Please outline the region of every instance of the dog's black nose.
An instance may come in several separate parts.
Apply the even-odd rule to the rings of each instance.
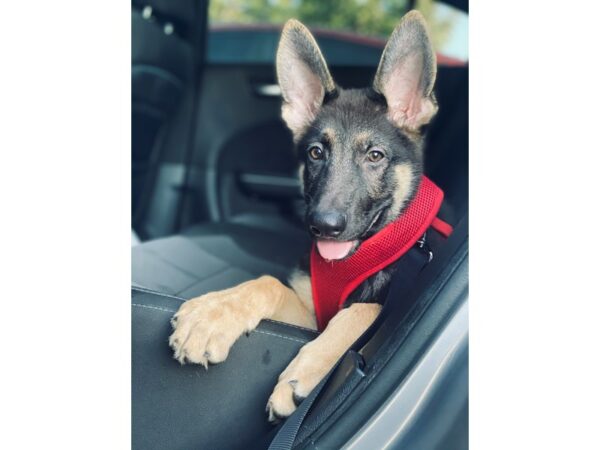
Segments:
[[[337,211],[328,211],[324,212],[317,211],[310,213],[308,220],[309,228],[312,234],[317,237],[335,237],[341,234],[346,229],[346,215]]]

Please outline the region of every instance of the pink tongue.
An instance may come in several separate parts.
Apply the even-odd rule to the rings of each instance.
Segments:
[[[328,260],[337,260],[346,257],[355,245],[355,241],[342,241],[318,240],[316,244],[319,252],[322,257]]]

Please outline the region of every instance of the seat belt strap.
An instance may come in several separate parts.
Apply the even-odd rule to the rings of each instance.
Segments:
[[[271,443],[268,448],[268,450],[291,450],[301,425],[303,422],[308,412],[324,386],[337,366],[337,364],[321,381],[302,402],[293,414],[287,418]]]

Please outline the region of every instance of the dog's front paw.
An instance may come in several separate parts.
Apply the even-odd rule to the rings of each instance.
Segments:
[[[243,304],[240,300],[235,288],[226,291],[210,293],[198,298],[187,301],[180,308],[171,321],[174,331],[170,337],[169,343],[174,352],[174,357],[182,364],[189,362],[202,364],[206,369],[209,363],[220,363],[227,358],[230,348],[239,337],[253,325],[247,319]]]
[[[371,325],[381,310],[381,305],[377,304],[356,303],[339,312],[329,323],[326,329],[314,340],[304,346],[280,376],[277,384],[267,404],[268,419],[273,422],[291,415],[301,401],[305,398],[333,367],[337,361],[366,329]]]
[[[314,341],[305,345],[280,376],[278,382],[273,391],[268,401],[266,410],[268,414],[269,421],[276,422],[291,415],[300,403],[314,388],[325,376],[333,366],[336,361],[329,358],[323,358],[320,350],[318,341]]]

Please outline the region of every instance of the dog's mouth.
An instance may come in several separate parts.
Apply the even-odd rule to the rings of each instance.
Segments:
[[[383,210],[382,208],[375,216],[365,231],[361,235],[359,238],[353,240],[343,241],[339,241],[327,239],[319,239],[315,242],[319,253],[324,259],[331,261],[342,260],[348,258],[357,251],[361,243],[365,238],[373,227],[378,221],[382,214]]]
[[[320,239],[315,242],[320,255],[327,260],[341,260],[351,255],[358,246],[359,240],[345,241],[339,241]]]

